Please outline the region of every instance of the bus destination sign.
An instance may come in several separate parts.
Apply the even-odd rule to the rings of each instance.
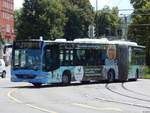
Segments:
[[[15,48],[23,49],[28,48],[36,49],[40,48],[41,43],[37,41],[23,41],[25,42],[21,41],[17,41],[19,42],[15,42],[14,45]]]

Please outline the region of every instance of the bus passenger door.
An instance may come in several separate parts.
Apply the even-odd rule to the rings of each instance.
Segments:
[[[43,60],[44,60],[45,70],[49,71],[53,71],[59,68],[59,56],[58,47],[56,45],[52,45],[50,46],[46,46],[44,50],[45,52],[44,56],[45,56]]]
[[[60,65],[59,60],[59,50],[57,45],[49,45],[47,46],[46,46],[44,50],[45,52],[44,56],[45,56],[43,60],[44,60],[44,69],[47,73],[48,72],[49,77],[49,81],[50,83],[54,83],[60,81],[59,74],[58,72],[60,72],[56,69],[58,69]]]

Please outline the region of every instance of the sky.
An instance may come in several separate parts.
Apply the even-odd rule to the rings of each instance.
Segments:
[[[97,0],[98,2],[98,8],[99,10],[103,8],[105,5],[108,5],[109,7],[118,6],[119,9],[133,9],[132,5],[130,4],[130,0]],[[17,9],[21,8],[22,6],[22,4],[24,0],[14,0],[14,8]],[[90,1],[94,8],[95,6],[96,8],[96,0],[90,0]],[[132,12],[127,12],[123,11],[125,12],[121,11],[123,12],[119,12],[123,14],[128,14]]]

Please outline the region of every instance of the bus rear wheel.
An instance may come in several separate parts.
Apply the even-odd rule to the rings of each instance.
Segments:
[[[109,83],[112,82],[114,82],[115,75],[113,71],[109,71],[107,75],[107,79]]]
[[[42,83],[31,83],[36,87],[41,87],[42,85]]]

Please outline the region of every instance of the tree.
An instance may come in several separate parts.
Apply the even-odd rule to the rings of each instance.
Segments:
[[[21,18],[21,13],[22,9],[17,9],[19,10],[15,10],[14,13],[14,30],[16,35],[18,36],[18,32],[19,26],[21,23],[20,16]]]
[[[1,33],[0,35],[0,48],[1,50],[3,43],[4,45],[4,42],[1,36]]]
[[[135,9],[139,9],[143,7],[140,6],[143,6],[149,1],[145,0],[130,0],[131,3]]]
[[[1,28],[0,28],[0,50],[5,43],[4,39],[2,38]],[[0,26],[1,27],[1,26]]]
[[[65,32],[64,38],[69,39],[67,40],[72,40],[76,38],[81,38],[88,37],[88,29],[89,25],[94,24],[94,15],[95,17],[93,9],[89,1],[90,0],[62,0],[62,2],[64,5],[66,9],[65,10],[65,14],[68,19],[68,20],[64,28],[64,34]]]
[[[112,10],[107,6],[105,7],[101,10],[97,12],[95,20],[96,26],[96,35],[97,37],[105,35],[106,36],[116,36],[116,33],[121,23],[121,19],[118,15],[118,8],[116,7],[112,8]]]
[[[4,41],[1,36],[1,30],[0,33],[0,58],[3,58],[3,49]]]
[[[150,67],[150,58],[149,60],[150,56],[150,14],[149,16],[150,12],[150,1],[142,0],[131,0],[132,5],[133,3],[134,11],[132,15],[132,22],[130,26],[129,27],[129,36],[130,40],[136,41],[140,44],[146,46],[146,62]]]
[[[17,32],[17,39],[25,39],[38,38],[43,35],[44,39],[54,39],[58,38],[63,37],[63,28],[65,24],[66,20],[66,18],[64,14],[64,8],[60,0],[25,0],[21,13],[18,20],[21,21],[18,23],[20,24],[16,26]]]

